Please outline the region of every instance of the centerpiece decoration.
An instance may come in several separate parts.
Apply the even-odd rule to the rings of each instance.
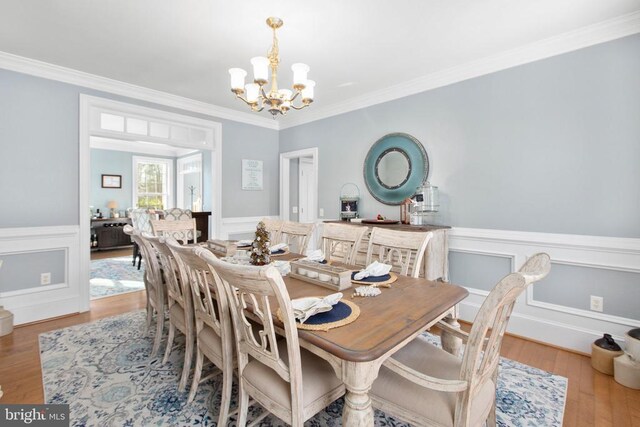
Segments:
[[[269,233],[266,229],[264,222],[260,221],[256,227],[255,238],[252,244],[251,257],[251,264],[258,266],[266,265],[270,263],[270,248],[269,246],[270,242]]]

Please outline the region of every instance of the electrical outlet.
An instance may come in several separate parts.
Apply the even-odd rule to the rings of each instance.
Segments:
[[[43,285],[47,285],[51,284],[51,273],[41,273],[40,284]]]
[[[597,296],[590,296],[590,310],[600,312],[604,311],[603,310],[603,297]]]
[[[298,212],[298,208],[297,206],[293,206],[292,209],[292,213],[297,214]]]
[[[325,209],[321,208],[319,210],[319,215],[320,217],[324,217],[324,210]]]

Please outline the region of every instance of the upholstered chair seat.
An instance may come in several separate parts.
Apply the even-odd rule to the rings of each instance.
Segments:
[[[335,374],[329,363],[315,355],[301,348],[300,350],[302,370],[302,380],[303,412],[305,418],[309,418],[326,406],[325,395],[335,393],[336,398],[344,393],[344,387]],[[279,405],[281,410],[291,411],[291,392],[290,383],[284,380],[272,369],[253,358],[244,369],[243,376],[248,385],[254,388],[253,392],[269,390],[269,396],[273,404]],[[283,360],[288,365],[287,345],[285,340],[279,340],[278,347]]]
[[[383,365],[370,393],[373,400],[381,399],[387,402],[402,402],[402,408],[406,408],[412,413],[420,415],[421,419],[428,420],[438,426],[453,426],[456,401],[456,393],[445,393],[424,387],[400,376]],[[420,373],[433,377],[450,380],[459,380],[462,361],[463,360],[430,344],[424,337],[418,337],[393,355],[394,359],[406,366]],[[490,409],[493,403],[495,394],[495,384],[490,380],[483,385],[471,407],[470,425],[481,425]]]

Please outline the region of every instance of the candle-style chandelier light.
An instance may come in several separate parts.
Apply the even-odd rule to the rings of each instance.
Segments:
[[[231,77],[231,90],[236,96],[247,104],[253,111],[260,112],[266,107],[274,117],[280,114],[285,115],[291,108],[299,110],[309,106],[313,102],[315,82],[306,78],[310,68],[307,64],[297,63],[292,65],[293,77],[293,91],[288,89],[278,89],[277,76],[278,66],[280,61],[279,56],[278,41],[275,31],[283,25],[283,21],[276,17],[271,17],[266,20],[268,26],[273,29],[273,43],[267,57],[255,57],[250,60],[253,67],[254,78],[253,83],[245,85],[246,70],[238,68],[232,68],[228,70]],[[264,87],[269,84],[268,73],[269,66],[271,70],[271,87],[267,93]],[[301,104],[297,106],[292,103],[300,96]],[[246,93],[245,97],[241,96]]]

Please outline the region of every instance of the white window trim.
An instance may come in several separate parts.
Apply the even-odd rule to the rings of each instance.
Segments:
[[[168,209],[175,206],[175,199],[174,191],[175,183],[173,167],[173,159],[169,159],[154,157],[136,156],[132,156],[132,206],[137,207],[138,194],[137,187],[137,167],[138,163],[161,163],[167,165],[167,194],[164,209]]]

